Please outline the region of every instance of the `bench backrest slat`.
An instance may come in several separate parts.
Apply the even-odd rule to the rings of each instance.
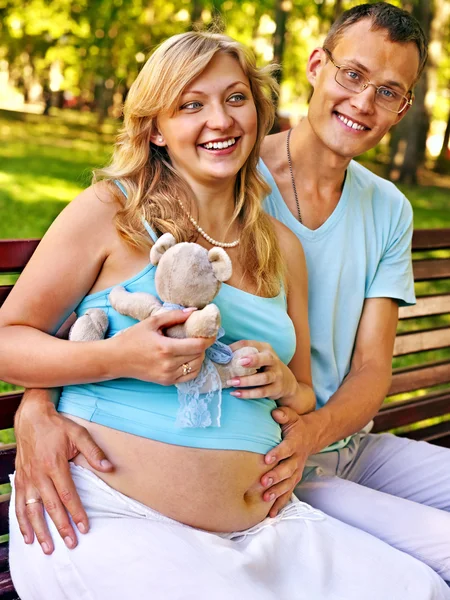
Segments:
[[[423,316],[440,315],[450,312],[450,292],[449,294],[431,295],[417,298],[417,304],[413,306],[401,307],[399,310],[399,315],[400,319],[409,319]]]
[[[377,426],[377,430],[384,431],[397,427],[409,425],[429,418],[430,414],[434,416],[443,416],[449,413],[450,399],[450,389],[446,392],[435,392],[424,396],[420,398],[420,402],[414,399],[407,401],[394,403],[385,405],[376,418]],[[447,421],[447,433],[449,423]]]
[[[4,285],[0,286],[0,306],[3,304],[13,287],[12,285]]]
[[[426,351],[449,347],[450,345],[450,328],[446,327],[439,328],[411,333],[405,333],[399,334],[396,338],[394,348],[394,357]]]
[[[389,395],[399,394],[446,383],[450,383],[450,360],[448,361],[439,361],[432,363],[427,363],[412,368],[400,369],[393,374],[391,386],[389,391]]]
[[[450,249],[450,228],[440,228],[438,229],[414,229],[412,245],[414,251],[444,249]]]
[[[415,281],[424,281],[442,279],[450,278],[450,259],[426,259],[422,260],[414,261],[413,267],[414,277]]]
[[[0,430],[13,427],[14,415],[20,403],[21,399],[23,395],[23,392],[7,392],[5,393],[0,393]]]
[[[0,253],[0,273],[19,272],[23,269],[35,250],[40,240],[32,239],[28,240],[1,240]]]

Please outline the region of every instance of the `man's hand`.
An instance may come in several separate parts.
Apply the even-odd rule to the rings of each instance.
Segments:
[[[276,499],[269,513],[269,517],[275,517],[278,513],[289,501],[294,489],[301,479],[306,461],[310,453],[307,440],[309,436],[305,422],[305,417],[299,415],[293,410],[288,407],[273,409],[272,416],[275,421],[281,425],[283,437],[283,441],[265,456],[265,463],[274,465],[273,469],[266,473],[261,479],[261,483],[265,489],[263,496],[264,500],[270,502]]]
[[[15,427],[17,438],[17,449],[15,483],[15,508],[20,529],[26,543],[31,544],[36,536],[45,554],[51,554],[55,548],[44,517],[44,507],[56,526],[67,547],[74,548],[77,544],[77,536],[70,521],[69,514],[81,533],[87,533],[89,526],[88,519],[79,497],[72,479],[68,461],[81,453],[93,468],[102,472],[110,472],[113,467],[102,451],[95,443],[86,429],[57,413],[51,398],[51,390],[27,390],[15,418]],[[26,505],[26,501],[35,498],[43,501]]]

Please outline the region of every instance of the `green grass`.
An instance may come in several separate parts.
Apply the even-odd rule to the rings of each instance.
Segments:
[[[68,113],[47,117],[0,111],[0,216],[0,238],[16,238],[41,237],[64,206],[89,184],[92,169],[102,166],[106,163],[111,152],[117,123],[109,122],[98,128],[90,114]]]
[[[401,190],[410,201],[413,207],[414,213],[414,224],[415,228],[433,228],[450,227],[450,188],[441,186],[408,186],[398,185]]]

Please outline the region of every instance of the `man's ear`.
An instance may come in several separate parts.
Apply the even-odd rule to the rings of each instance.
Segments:
[[[406,108],[400,113],[398,114],[394,124],[395,125],[400,121],[401,121],[411,108],[412,106],[412,104],[407,104]],[[413,93],[411,97],[413,101],[414,99],[414,95]]]
[[[166,146],[166,143],[164,137],[156,128],[152,128],[152,133],[150,137],[151,142],[156,145],[162,147]]]
[[[325,64],[326,64],[327,58],[325,51],[319,47],[313,50],[308,60],[306,72],[309,83],[314,87],[318,75]]]

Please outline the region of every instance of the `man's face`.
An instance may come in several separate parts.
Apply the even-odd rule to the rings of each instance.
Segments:
[[[323,50],[317,48],[311,55],[308,65],[308,79],[315,89],[309,106],[308,119],[313,130],[322,143],[339,156],[346,158],[352,158],[375,146],[389,130],[396,123],[406,114],[407,108],[400,114],[396,114],[375,103],[376,88],[369,86],[359,94],[345,89],[335,81],[336,68]],[[419,52],[414,42],[398,43],[389,41],[386,30],[370,31],[371,21],[365,18],[346,30],[332,51],[333,60],[338,65],[353,68],[377,86],[386,86],[404,95],[411,89],[417,75],[419,64]]]

